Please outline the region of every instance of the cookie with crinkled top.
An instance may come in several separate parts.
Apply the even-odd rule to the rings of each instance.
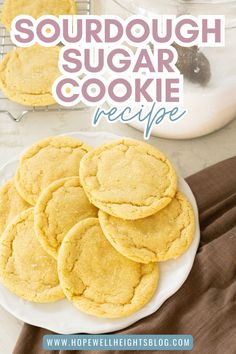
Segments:
[[[26,201],[32,205],[35,205],[42,191],[53,182],[59,179],[74,176],[79,176],[79,172],[80,162],[82,158],[91,148],[79,140],[69,137],[61,136],[57,136],[42,140],[30,147],[22,156],[15,177],[15,185],[18,192]]]
[[[52,86],[56,79],[61,75],[58,66],[60,47],[44,47],[39,45],[35,45],[27,48],[17,48],[13,49],[6,54],[0,64],[0,89],[2,90],[6,97],[13,101],[26,106],[46,106],[56,103],[52,93]]]
[[[67,298],[80,310],[91,315],[108,318],[116,318],[128,316],[142,308],[152,297],[157,288],[159,276],[157,264],[153,263],[146,265],[132,261],[123,256],[112,247],[105,237],[100,226],[97,218],[90,218],[80,222],[71,229],[64,239],[59,251],[58,262],[58,272],[61,286]]]
[[[0,280],[6,288],[23,299],[33,302],[42,303],[54,302],[65,297],[59,283],[57,271],[57,262],[43,250],[34,232],[34,214],[33,207],[20,214],[5,230],[0,240]]]
[[[81,182],[89,199],[95,206],[111,215],[125,219],[132,220],[143,218],[152,215],[163,208],[170,203],[176,193],[177,183],[177,178],[174,168],[168,160],[159,150],[148,144],[134,140],[124,139],[100,146],[90,152],[81,160],[80,173]]]
[[[61,1],[55,0],[5,0],[4,3],[1,16],[1,21],[6,28],[10,31],[11,27],[11,23],[14,18],[19,15],[27,15],[31,16],[37,20],[40,16],[47,15],[52,15],[56,16],[65,15],[77,15],[77,8],[76,4],[74,0],[59,0]]]
[[[13,221],[15,217],[25,210],[31,207],[19,194],[16,189],[14,184],[14,180],[13,179],[8,181],[5,185],[1,187],[0,192],[0,237],[3,232],[8,224],[12,221]]]
[[[181,256],[189,247],[193,239],[195,228],[195,220],[193,208],[188,200],[183,193],[177,192],[170,204],[160,211],[146,218],[134,221],[130,220],[125,220],[111,216],[101,211],[99,213],[99,220],[104,233],[107,239],[113,246],[118,251],[125,256],[134,261],[145,263],[166,261]]]
[[[91,217],[97,217],[98,211],[89,201],[80,183],[79,177],[68,177],[70,178],[61,179],[52,183],[52,184],[43,191],[35,207],[35,230],[39,240],[44,249],[53,257],[57,258],[59,249],[64,237],[71,228],[81,220]]]

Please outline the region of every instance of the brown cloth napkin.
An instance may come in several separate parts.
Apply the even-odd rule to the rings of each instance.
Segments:
[[[178,292],[174,295],[155,313],[118,333],[127,334],[192,334],[194,338],[194,350],[190,353],[199,354],[236,354],[236,348],[236,214],[236,157],[235,157],[208,168],[188,178],[187,181],[191,187],[197,200],[200,214],[201,234],[201,243],[191,272],[185,283]],[[13,354],[27,354],[62,353],[62,351],[46,351],[42,350],[42,339],[43,335],[52,333],[46,330],[25,324],[16,346]],[[66,354],[77,353],[72,351],[63,351]],[[133,351],[119,351],[125,353],[138,353]],[[163,351],[159,353],[174,353],[170,351]],[[99,354],[103,352],[93,351],[93,354]],[[118,351],[107,351],[112,354]]]

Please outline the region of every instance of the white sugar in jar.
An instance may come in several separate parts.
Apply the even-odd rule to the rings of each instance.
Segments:
[[[221,48],[195,48],[192,53],[180,52],[180,60],[186,60],[183,71],[184,77],[184,107],[188,109],[188,115],[182,120],[174,124],[168,121],[163,122],[161,125],[155,127],[152,132],[155,136],[177,139],[184,139],[197,137],[208,134],[223,127],[236,117],[236,6],[236,0],[231,1],[221,0],[171,0],[167,1],[163,0],[115,0],[111,1],[102,0],[96,2],[96,6],[95,11],[100,14],[111,14],[120,16],[126,18],[134,14],[141,14],[147,16],[171,14],[172,15],[181,15],[185,14],[197,16],[200,15],[225,15],[225,27],[226,40],[225,47]],[[142,123],[137,122],[133,122],[132,126],[141,130],[143,129]],[[200,54],[200,61],[193,57]],[[192,61],[198,64],[191,66]],[[201,58],[205,58],[202,62]]]

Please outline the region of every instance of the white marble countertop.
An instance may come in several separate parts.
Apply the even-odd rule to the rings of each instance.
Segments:
[[[126,125],[118,124],[101,123],[96,129],[91,127],[92,110],[84,112],[63,113],[57,114],[53,113],[47,114],[30,114],[20,123],[14,123],[9,118],[4,115],[0,115],[0,164],[2,165],[10,159],[19,154],[24,149],[34,142],[42,138],[53,135],[60,134],[72,131],[109,131],[122,136],[128,136],[133,138],[142,139],[142,133]],[[215,163],[235,155],[236,149],[236,119],[227,127],[210,135],[192,140],[180,141],[151,138],[150,142],[164,152],[175,165],[180,175],[186,177],[202,169]],[[22,323],[7,313],[0,307],[0,354],[11,354],[21,329]]]

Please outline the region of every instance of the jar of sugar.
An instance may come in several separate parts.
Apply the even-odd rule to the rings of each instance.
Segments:
[[[179,57],[177,65],[184,78],[184,106],[188,111],[187,117],[175,124],[165,121],[160,125],[153,128],[152,134],[161,137],[177,139],[184,139],[197,137],[208,134],[223,127],[236,117],[236,101],[235,97],[236,87],[236,0],[231,1],[227,0],[168,0],[170,1],[162,0],[116,0],[110,1],[100,0],[100,5],[98,0],[96,11],[101,14],[111,14],[120,16],[126,18],[132,15],[139,14],[149,17],[156,15],[191,15],[195,16],[202,15],[225,15],[225,47],[205,47],[203,48],[195,46],[189,48],[185,48],[175,45]],[[143,125],[139,122],[134,122],[130,124],[142,131]]]

